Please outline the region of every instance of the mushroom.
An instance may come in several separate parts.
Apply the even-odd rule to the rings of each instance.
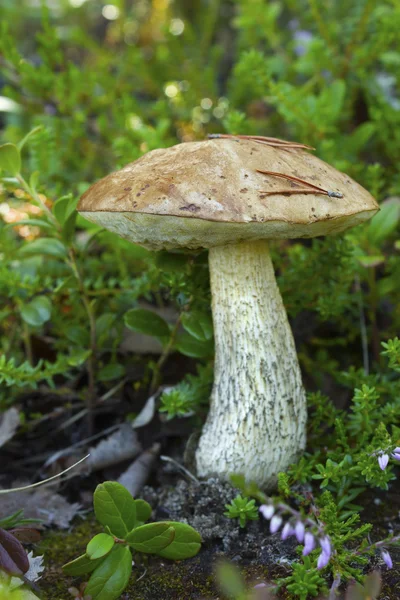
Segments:
[[[373,197],[357,183],[303,149],[268,145],[251,139],[220,138],[206,141],[182,143],[170,148],[151,151],[134,162],[94,184],[81,198],[78,209],[83,216],[129,240],[153,250],[184,248],[191,249],[208,248],[216,354],[214,382],[209,413],[196,452],[197,473],[201,477],[216,475],[226,480],[232,472],[241,473],[267,490],[276,483],[277,474],[294,462],[304,449],[306,440],[306,401],[292,333],[276,282],[269,249],[269,240],[303,238],[335,234],[369,219],[379,209]]]

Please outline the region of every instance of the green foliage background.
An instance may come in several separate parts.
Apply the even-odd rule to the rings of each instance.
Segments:
[[[313,145],[319,157],[348,173],[374,194],[383,209],[372,221],[341,236],[311,241],[276,242],[272,248],[279,284],[291,319],[310,402],[308,453],[281,482],[280,492],[288,498],[292,484],[311,482],[317,495],[319,487],[329,490],[339,519],[346,519],[361,507],[352,503],[369,485],[386,488],[393,476],[393,465],[381,472],[373,453],[400,445],[400,344],[396,338],[400,330],[400,139],[399,52],[400,6],[398,0],[279,0],[271,2],[262,0],[114,0],[114,19],[107,19],[103,1],[53,0],[39,6],[27,1],[2,0],[2,28],[0,42],[0,113],[2,142],[19,143],[30,130],[39,127],[22,148],[22,180],[3,172],[0,207],[6,221],[10,210],[23,211],[26,200],[46,202],[51,214],[28,215],[35,239],[24,240],[10,224],[0,224],[0,282],[1,312],[0,405],[4,410],[15,400],[21,387],[29,389],[44,381],[53,386],[55,375],[67,383],[88,372],[84,395],[89,405],[119,382],[135,380],[128,366],[140,359],[119,353],[124,326],[156,337],[163,348],[163,361],[147,361],[144,376],[134,385],[145,391],[158,385],[165,360],[173,351],[198,360],[197,374],[188,374],[173,392],[162,397],[161,408],[170,418],[194,411],[200,417],[204,414],[212,375],[212,331],[210,323],[207,254],[150,253],[94,227],[75,215],[76,200],[90,183],[155,148],[203,138],[213,132],[272,135]],[[176,321],[168,323],[153,318],[153,308],[174,307]],[[348,576],[348,555],[334,569]],[[36,355],[37,339],[46,344],[45,356]]]

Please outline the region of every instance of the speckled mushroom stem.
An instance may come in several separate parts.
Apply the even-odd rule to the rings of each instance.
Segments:
[[[211,396],[211,407],[200,440],[196,455],[197,473],[202,477],[215,475],[227,479],[231,473],[241,473],[264,489],[271,489],[276,483],[277,473],[296,460],[306,444],[306,401],[293,337],[276,280],[270,256],[268,242],[264,240],[210,248],[209,255],[214,330],[216,349],[214,384]]]

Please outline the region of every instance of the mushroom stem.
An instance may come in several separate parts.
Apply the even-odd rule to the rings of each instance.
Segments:
[[[267,240],[210,248],[209,255],[214,330],[216,349],[214,384],[211,396],[211,408],[201,436],[196,454],[197,473],[203,477],[215,475],[227,479],[231,473],[240,473],[267,490],[275,485],[278,473],[296,460],[306,444],[306,401],[293,337],[275,277]]]

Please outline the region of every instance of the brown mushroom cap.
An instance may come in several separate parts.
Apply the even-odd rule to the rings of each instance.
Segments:
[[[379,208],[373,197],[353,180],[305,150],[282,149],[258,143],[252,140],[217,139],[207,141],[183,143],[169,148],[151,151],[136,161],[98,181],[83,194],[77,210],[88,219],[105,227],[132,241],[152,249],[210,247],[249,240],[287,238],[312,237],[341,232],[370,218]],[[260,192],[288,189],[304,189],[303,185],[258,173],[257,169],[272,171],[296,177],[327,190],[342,193],[343,198],[334,198],[320,194],[282,194],[266,195]]]

